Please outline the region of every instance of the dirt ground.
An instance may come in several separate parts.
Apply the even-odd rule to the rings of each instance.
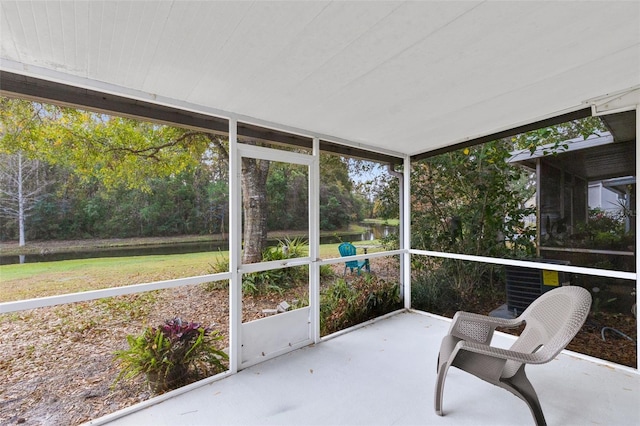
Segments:
[[[160,324],[166,319],[180,316],[184,319],[215,326],[224,336],[228,336],[228,289],[207,290],[201,285],[158,291],[154,296],[155,302],[148,303],[150,296],[122,296],[108,304],[100,301],[84,302],[56,307],[51,307],[0,316],[1,333],[0,338],[0,425],[76,425],[102,416],[150,398],[151,394],[143,379],[128,383],[123,381],[113,384],[119,370],[113,361],[113,351],[126,348],[126,334],[137,334],[146,326]],[[246,298],[243,312],[244,322],[262,317],[262,309],[273,309],[282,301],[298,297],[299,291],[292,290],[288,293],[269,295],[258,298]],[[220,342],[222,347],[228,346],[228,338]],[[149,312],[135,312],[138,308]]]
[[[637,356],[637,337],[636,320],[631,314],[616,314],[603,312],[594,317],[592,315],[586,322],[582,329],[569,345],[568,349],[595,357],[607,360],[616,363],[636,368]],[[636,341],[633,341],[611,330],[613,329],[617,330]],[[604,341],[602,330],[606,327],[604,334]]]
[[[138,334],[145,326],[161,324],[164,320],[178,316],[186,320],[212,325],[224,335],[228,336],[228,292],[227,288],[207,289],[202,285],[198,285],[88,302],[38,309],[0,316],[0,384],[0,425],[76,425],[105,415],[147,399],[152,396],[143,380],[113,384],[119,369],[113,362],[113,351],[126,348],[126,334]],[[604,326],[614,328],[636,339],[635,319],[630,315],[600,313],[595,317],[590,317],[582,330],[570,345],[569,349],[622,364],[636,366],[636,344],[614,332],[605,329],[605,342],[601,335]],[[292,289],[285,293],[256,297],[245,297],[242,320],[247,321],[263,317],[262,309],[273,309],[283,300],[290,302],[301,297],[301,290]],[[220,343],[225,347],[229,344],[226,339]]]

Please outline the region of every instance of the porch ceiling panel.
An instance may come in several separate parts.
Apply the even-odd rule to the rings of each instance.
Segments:
[[[218,2],[174,1],[143,2],[123,1],[18,2],[0,1],[0,66],[7,70],[61,82],[82,82],[88,88],[120,88],[123,94],[139,93],[210,110],[313,132],[327,137],[414,155],[585,107],[585,100],[640,85],[640,2]]]

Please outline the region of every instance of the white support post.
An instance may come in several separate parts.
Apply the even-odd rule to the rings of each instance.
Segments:
[[[241,274],[239,273],[242,237],[241,230],[242,217],[240,191],[241,168],[237,142],[237,119],[229,119],[229,231],[229,264],[231,276],[229,287],[229,349],[230,373],[237,373],[241,362],[242,338],[241,334],[242,316],[242,295]]]
[[[404,160],[403,175],[403,182],[400,183],[403,185],[403,198],[401,201],[403,207],[401,213],[401,230],[402,234],[401,239],[401,248],[406,251],[401,255],[401,260],[403,276],[403,287],[404,307],[408,309],[411,308],[411,254],[408,252],[411,247],[411,214],[410,210],[411,200],[410,182],[411,176],[411,160],[409,156],[405,156]]]
[[[540,191],[541,185],[541,175],[542,171],[541,166],[541,159],[537,157],[536,162],[536,191],[535,195],[536,199],[536,240],[535,246],[536,250],[536,257],[541,258],[540,247],[542,239],[542,219],[541,210],[540,206],[542,206]],[[545,233],[549,231],[545,229]]]
[[[319,343],[321,338],[320,333],[320,266],[317,261],[319,257],[320,229],[319,208],[320,174],[320,146],[318,138],[313,138],[313,161],[310,167],[309,177],[309,254],[312,262],[309,266],[309,278],[310,284],[309,295],[311,338],[315,343]]]
[[[640,141],[640,104],[636,104],[636,109],[636,195],[636,209],[635,213],[636,217],[636,228],[635,232],[636,236],[636,336],[640,336],[640,323],[637,319],[638,315],[638,300],[640,300],[640,281],[637,276],[640,272],[640,256],[637,255],[640,253],[640,240],[638,237],[638,213],[640,210],[640,197],[638,197],[638,164],[640,164],[640,150],[638,150],[638,141]],[[636,371],[640,371],[640,351],[638,351],[638,340],[636,337]]]

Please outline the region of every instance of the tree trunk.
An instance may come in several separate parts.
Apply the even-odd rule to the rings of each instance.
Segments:
[[[49,183],[40,175],[45,173],[39,161],[30,159],[20,151],[12,154],[0,154],[0,194],[2,198],[0,205],[0,215],[16,221],[18,229],[19,246],[26,246],[26,221],[31,211],[43,197]]]
[[[242,162],[241,179],[243,222],[243,250],[242,263],[246,264],[260,262],[267,243],[267,194],[266,183],[270,165],[270,161],[243,157]],[[229,157],[228,153],[220,138],[211,134],[206,134],[211,143],[211,147],[217,150],[221,158],[226,162]],[[242,140],[244,144],[258,145],[256,141]],[[221,229],[224,235],[224,216],[223,214]]]
[[[266,185],[270,162],[265,160],[258,160],[250,158],[242,158],[242,179],[241,177],[244,219],[244,242],[242,262],[246,264],[260,262],[262,259],[262,255],[267,243],[267,202]]]
[[[18,193],[17,197],[18,199],[18,214],[19,236],[19,247],[25,246],[25,202],[23,190],[23,167],[22,154],[20,151],[17,156],[18,164],[18,177],[17,181],[18,187],[17,189]]]

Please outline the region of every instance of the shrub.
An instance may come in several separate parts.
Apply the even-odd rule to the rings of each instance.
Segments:
[[[570,242],[572,246],[593,248],[600,249],[627,250],[634,244],[634,236],[630,233],[625,233],[625,217],[623,213],[619,212],[607,212],[600,209],[589,209],[589,220],[585,223],[578,223],[575,227],[575,231]]]
[[[350,284],[340,277],[327,288],[321,292],[320,317],[321,334],[325,335],[360,323],[400,308],[401,303],[398,283],[387,282],[371,274],[365,274],[356,278]]]
[[[115,352],[115,359],[121,368],[115,382],[124,379],[132,379],[144,374],[151,390],[155,393],[161,393],[170,390],[199,379],[208,373],[215,374],[226,369],[225,362],[228,358],[227,354],[215,347],[215,342],[223,338],[218,333],[197,323],[191,322],[184,322],[179,318],[174,318],[157,327],[148,327],[138,336],[127,335],[127,341],[130,348]]]
[[[455,311],[459,305],[459,300],[451,284],[450,280],[441,274],[435,274],[429,271],[423,271],[415,275],[412,280],[411,297],[412,300],[411,305],[413,308],[438,314],[445,314],[448,312]]]
[[[324,264],[320,266],[320,277],[323,278],[327,279],[331,278],[335,276],[335,273],[331,265]]]
[[[223,273],[229,271],[229,261],[228,257],[224,255],[219,252],[215,259],[213,263],[209,263],[210,268],[212,273]],[[209,282],[203,284],[203,288],[207,291],[211,291],[222,290],[228,288],[229,280],[222,280]]]
[[[301,280],[306,280],[308,277],[308,267],[299,266],[245,274],[243,277],[242,287],[245,294],[253,295],[272,292],[281,293],[286,289],[292,287]],[[264,250],[262,258],[263,262],[292,259],[305,256],[306,241],[302,238],[286,239],[280,241],[277,246],[268,247]]]
[[[501,266],[450,259],[442,259],[437,262],[430,262],[430,268],[421,270],[414,274],[412,281],[411,297],[414,308],[445,316],[452,316],[457,310],[465,310],[476,311],[479,305],[502,303],[505,297],[505,288],[503,268]]]

